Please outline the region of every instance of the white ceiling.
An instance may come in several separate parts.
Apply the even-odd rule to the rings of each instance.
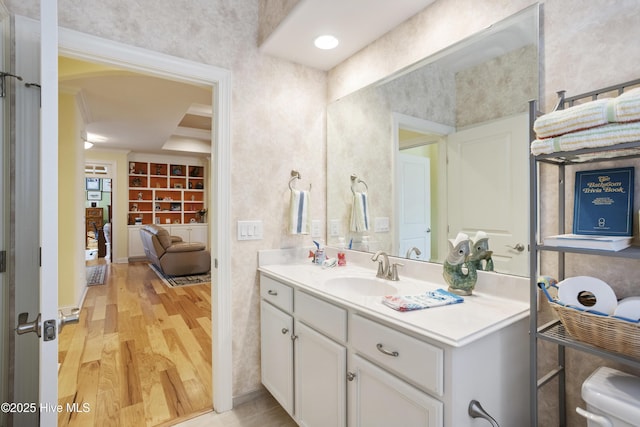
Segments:
[[[62,92],[75,94],[84,123],[84,131],[82,135],[94,143],[94,148],[120,149],[151,153],[188,153],[210,154],[211,126],[211,89],[127,71],[115,69],[104,69],[84,72],[81,66],[79,73],[60,73],[59,87]],[[194,119],[184,126],[180,125],[185,117]],[[83,65],[81,61],[75,61],[80,65]]]
[[[329,70],[420,11],[435,0],[300,0],[291,12],[259,48],[264,53],[321,70]],[[332,34],[340,40],[338,47],[332,50],[321,50],[315,47],[313,43],[315,38],[325,34]]]

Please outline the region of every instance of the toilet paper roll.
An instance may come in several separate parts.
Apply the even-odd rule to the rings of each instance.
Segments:
[[[623,299],[619,302],[617,307],[614,312],[614,315],[620,317],[637,321],[640,320],[640,296],[634,296],[632,297],[628,297]]]
[[[566,279],[558,283],[558,300],[564,304],[586,310],[593,310],[610,315],[613,314],[617,306],[617,299],[613,290],[608,284],[601,280],[593,277],[585,276],[578,276]],[[584,292],[590,292],[595,298],[595,304],[592,306],[583,305],[578,298]]]

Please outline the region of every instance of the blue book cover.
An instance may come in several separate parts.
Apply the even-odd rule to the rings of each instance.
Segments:
[[[575,187],[575,195],[573,233],[587,235],[630,236],[633,234],[633,205],[634,183],[634,167],[629,167],[576,172]]]

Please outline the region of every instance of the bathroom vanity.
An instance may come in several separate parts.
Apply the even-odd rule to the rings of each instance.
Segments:
[[[261,362],[263,384],[300,426],[386,426],[391,425],[453,427],[492,425],[469,415],[469,403],[476,400],[502,426],[527,425],[529,413],[528,378],[528,321],[529,309],[526,279],[492,273],[482,273],[473,296],[465,297],[464,303],[409,312],[398,312],[382,304],[381,296],[391,294],[411,295],[446,287],[442,278],[441,266],[405,260],[399,282],[375,278],[376,266],[365,253],[348,252],[349,266],[324,269],[303,259],[303,251],[285,250],[260,252]]]

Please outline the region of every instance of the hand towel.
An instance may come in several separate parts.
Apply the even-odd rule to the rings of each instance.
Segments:
[[[291,190],[290,209],[290,234],[309,234],[310,230],[310,217],[309,213],[310,197],[310,191]]]
[[[359,232],[369,231],[370,224],[369,217],[368,197],[366,192],[354,192],[351,216],[350,231]]]

